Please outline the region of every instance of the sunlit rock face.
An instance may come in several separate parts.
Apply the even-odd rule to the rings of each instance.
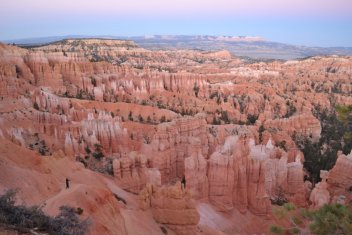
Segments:
[[[303,179],[307,173],[303,167],[305,157],[295,144],[294,138],[300,137],[318,141],[322,134],[322,126],[314,110],[318,107],[330,109],[335,105],[352,105],[350,76],[352,57],[315,57],[298,61],[282,61],[248,63],[226,51],[210,52],[195,50],[147,50],[127,40],[72,39],[30,49],[0,44],[0,193],[10,188],[20,188],[19,200],[30,205],[46,205],[45,210],[53,216],[68,199],[71,206],[84,208],[83,218],[92,217],[91,233],[104,234],[140,234],[141,230],[153,234],[164,234],[160,226],[171,234],[196,234],[234,231],[239,234],[256,234],[268,230],[271,220],[272,203],[281,198],[298,206],[316,208],[331,202],[347,203],[351,201],[351,155],[339,155],[335,166],[314,186]],[[68,191],[64,187],[65,178],[69,178],[72,186]],[[239,223],[245,221],[257,221],[256,225],[249,223]],[[218,222],[207,223],[210,219]]]

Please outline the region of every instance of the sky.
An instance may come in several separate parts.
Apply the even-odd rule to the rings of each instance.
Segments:
[[[352,47],[352,0],[123,0],[0,0],[0,40],[19,39],[24,38],[71,35],[102,35],[123,36],[164,35],[197,35],[260,36],[271,41],[310,46],[347,46]]]

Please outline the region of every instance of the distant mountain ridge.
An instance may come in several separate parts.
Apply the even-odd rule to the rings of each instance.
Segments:
[[[5,43],[14,43],[20,46],[33,46],[50,43],[69,38],[91,38],[132,40],[140,46],[144,48],[153,50],[168,49],[194,49],[210,51],[227,50],[236,56],[248,57],[254,59],[280,59],[284,60],[297,59],[313,56],[322,55],[352,55],[352,47],[315,47],[299,46],[282,43],[268,41],[260,37],[246,36],[221,36],[199,35],[194,36],[186,35],[158,35],[136,36],[129,37],[125,36],[116,37],[118,36],[101,35],[97,36],[77,35],[68,35],[66,36],[59,36],[21,39],[15,40],[6,40]]]

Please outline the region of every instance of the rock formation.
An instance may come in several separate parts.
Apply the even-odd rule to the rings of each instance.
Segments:
[[[113,165],[114,177],[117,179],[119,186],[127,191],[135,193],[139,193],[140,190],[142,190],[148,181],[148,170],[146,166],[147,160],[145,156],[131,151],[128,155],[119,159],[113,159]]]
[[[352,177],[350,173],[351,173],[352,165],[352,153],[351,153],[347,156],[341,153],[339,153],[336,163],[336,164],[331,170],[328,175],[326,180],[327,182],[327,188],[332,198],[335,198],[343,196],[346,200],[345,202],[348,203],[352,201],[352,194],[351,196],[352,188]]]
[[[141,191],[140,195],[141,207],[144,209],[151,208],[154,219],[159,223],[166,225],[173,230],[178,234],[182,235],[191,234],[197,234],[197,225],[200,219],[198,211],[196,209],[194,200],[192,198],[191,193],[187,190],[185,190],[181,183],[177,182],[174,186],[157,188],[151,185],[147,185],[147,187]]]
[[[220,151],[212,154],[209,160],[208,176],[209,180],[209,199],[218,209],[226,211],[231,210],[234,206],[241,211],[244,212],[248,209],[255,214],[260,215],[265,215],[269,213],[270,209],[270,199],[275,200],[279,193],[283,193],[289,198],[297,203],[305,204],[306,190],[303,179],[303,166],[298,157],[296,162],[288,163],[287,157],[278,149],[272,146],[270,139],[266,146],[260,145],[254,145],[253,139],[247,140],[243,138],[229,137]],[[303,198],[297,198],[298,192],[303,193]]]
[[[317,184],[312,191],[311,195],[310,196],[310,200],[312,204],[311,206],[313,209],[317,209],[330,202],[331,197],[329,192],[327,188],[328,186],[327,182],[327,178],[328,172],[324,171],[321,171],[320,176],[321,174],[322,181]]]
[[[20,188],[19,200],[30,205],[43,205],[47,213],[54,215],[59,207],[69,200],[71,206],[84,208],[84,218],[92,216],[92,233],[139,234],[142,230],[152,234],[170,233],[189,234],[239,231],[240,235],[268,231],[272,206],[281,199],[306,208],[311,201],[313,209],[327,203],[336,201],[346,203],[351,201],[351,155],[339,155],[336,164],[325,179],[314,187],[304,179],[306,173],[303,167],[305,157],[294,141],[297,136],[317,141],[322,135],[322,125],[313,111],[317,108],[331,110],[334,105],[352,105],[350,77],[352,57],[314,57],[298,61],[249,62],[225,51],[213,52],[194,50],[147,50],[127,40],[83,39],[70,39],[27,49],[0,44],[0,193],[10,188]],[[62,185],[66,177],[72,180],[73,188],[65,191]],[[239,227],[239,221],[255,220],[258,227],[248,222]],[[207,223],[213,219],[216,223]]]

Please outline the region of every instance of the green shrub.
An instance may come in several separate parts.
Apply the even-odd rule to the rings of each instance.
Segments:
[[[297,225],[301,225],[303,223],[301,219],[296,216],[295,215],[292,219],[295,224]]]
[[[101,160],[104,156],[102,152],[94,152],[93,155],[94,158],[98,160]]]
[[[285,210],[290,211],[292,211],[296,209],[294,204],[290,203],[285,203],[283,206]]]
[[[229,124],[230,122],[230,120],[228,116],[228,112],[226,111],[222,111],[221,114],[221,119],[226,123],[224,124]]]
[[[327,204],[317,210],[313,211],[309,211],[306,209],[299,209],[300,214],[293,215],[288,211],[293,211],[296,209],[292,204],[288,203],[282,207],[274,208],[273,212],[277,218],[282,219],[287,219],[291,220],[291,226],[287,228],[282,228],[276,225],[271,226],[270,231],[274,234],[281,234],[284,232],[291,234],[302,234],[302,231],[306,231],[308,227],[300,228],[305,224],[304,221],[309,223],[309,227],[311,234],[322,235],[347,235],[352,234],[352,210],[351,205],[331,204]]]
[[[288,101],[287,101],[286,105],[288,106],[287,109],[287,111],[284,117],[287,118],[291,117],[292,115],[296,113],[297,109],[296,108],[293,104],[292,102]]]
[[[88,154],[92,153],[91,152],[90,148],[87,146],[85,148],[85,152]]]
[[[292,234],[299,234],[300,233],[300,229],[299,229],[295,227],[290,230]]]
[[[102,146],[100,144],[96,144],[94,145],[95,149],[95,153],[94,151],[93,154],[92,154],[94,158],[98,159],[96,160],[101,160],[104,156],[103,152],[102,151]]]
[[[282,142],[281,140],[278,144],[278,148],[279,147],[284,150],[287,151],[286,145],[286,141],[284,139]]]
[[[256,121],[258,118],[258,116],[252,114],[248,114],[247,117],[247,125],[254,125]]]
[[[196,97],[198,97],[199,89],[200,89],[198,85],[196,84],[198,83],[194,83],[194,88],[193,89]]]
[[[97,83],[95,78],[93,77],[91,77],[91,83],[95,88],[97,85]]]
[[[300,210],[300,214],[303,218],[307,219],[311,219],[312,217],[312,212],[308,210],[305,208],[301,208]]]
[[[310,230],[315,234],[323,235],[336,234],[352,234],[352,209],[343,205],[339,204],[332,204],[330,205],[325,205],[318,210],[314,212],[312,216],[312,222],[310,225]]]
[[[284,193],[284,191],[282,187],[277,187],[275,190],[275,192],[273,196],[270,200],[271,200],[271,204],[275,205],[282,206],[286,203],[288,202],[288,201]]]
[[[221,123],[221,121],[214,116],[213,118],[212,125],[220,125]]]
[[[139,122],[143,123],[144,121],[144,120],[141,114],[139,114],[138,118]]]
[[[52,217],[45,215],[41,209],[37,207],[26,207],[22,205],[15,205],[15,200],[16,190],[9,190],[0,196],[0,223],[10,226],[14,229],[23,232],[28,232],[32,229],[42,233],[47,233],[51,235],[82,235],[86,234],[89,224],[89,220],[80,221],[74,209],[66,206],[60,207],[60,213],[57,217]]]
[[[82,215],[84,210],[80,207],[76,208],[76,209],[75,213],[79,215]]]
[[[265,130],[265,129],[263,125],[261,125],[258,130],[259,136],[259,142],[262,143],[263,139],[262,140],[263,134],[263,133]]]
[[[348,112],[348,108],[338,108],[337,106],[336,112],[333,110],[322,109],[319,105],[312,110],[315,117],[319,119],[322,127],[320,140],[314,143],[311,138],[299,136],[294,136],[296,144],[305,155],[304,168],[309,172],[308,179],[314,184],[320,181],[320,170],[330,170],[335,165],[337,157],[337,152],[341,150],[346,154],[350,152],[352,147],[352,141],[348,137],[352,132],[348,127],[348,122],[344,122],[348,116],[343,115]],[[352,124],[352,117],[351,122]]]
[[[279,226],[275,225],[271,225],[273,226],[270,226],[270,232],[273,234],[284,234],[284,229]]]
[[[281,207],[274,207],[272,210],[274,215],[280,220],[285,218],[287,215],[287,211]]]
[[[133,118],[132,111],[130,111],[128,117],[129,120],[132,121],[133,121]]]
[[[149,115],[147,118],[147,123],[152,123],[151,117]]]
[[[40,109],[38,103],[36,102],[34,102],[33,107],[34,109],[39,110]]]
[[[161,116],[160,123],[166,122],[166,118],[163,114],[163,116]]]

